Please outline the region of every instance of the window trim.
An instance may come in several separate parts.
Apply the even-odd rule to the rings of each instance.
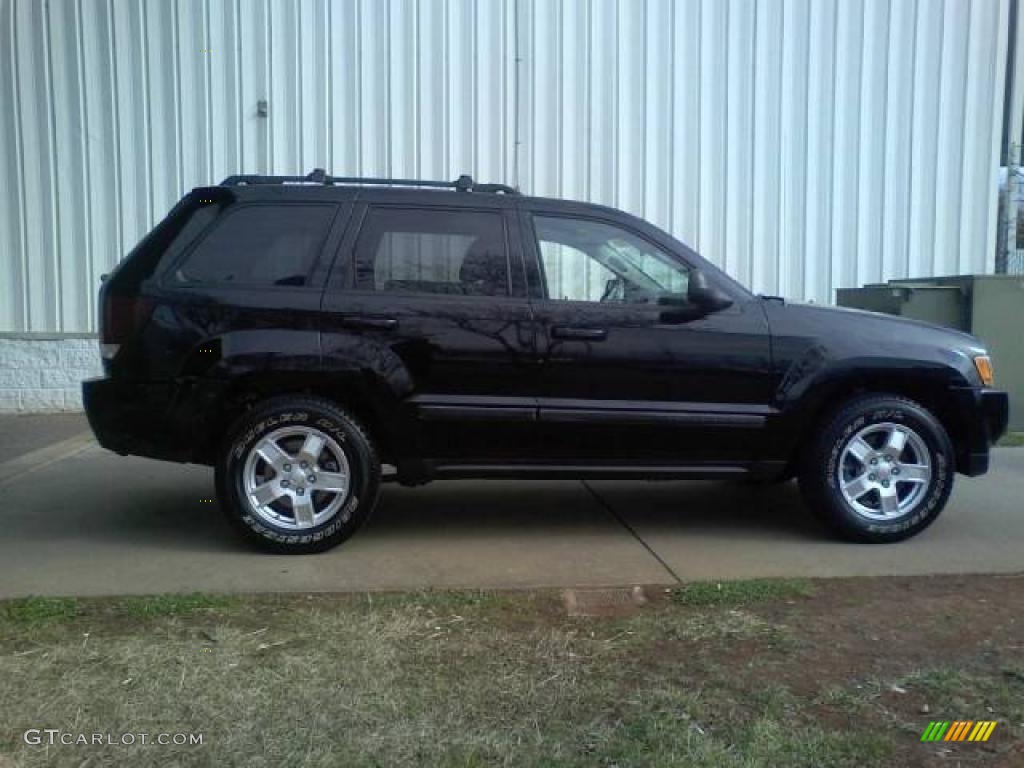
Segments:
[[[576,305],[597,306],[607,308],[619,307],[635,309],[650,306],[646,304],[605,303],[581,300],[551,298],[548,291],[548,285],[540,248],[540,241],[534,221],[535,217],[568,219],[602,224],[622,230],[647,243],[686,268],[689,273],[699,268],[673,250],[667,248],[631,226],[611,217],[554,211],[546,211],[542,209],[524,209],[522,213],[525,219],[523,223],[529,234],[533,261],[535,265],[540,296],[530,295],[531,301],[551,302],[560,305]]]
[[[237,289],[283,291],[322,290],[322,283],[315,280],[326,252],[325,247],[335,229],[338,218],[345,206],[339,201],[320,201],[298,200],[272,201],[259,200],[232,203],[212,222],[208,224],[196,239],[164,270],[159,282],[161,288],[175,290]],[[303,285],[281,285],[263,282],[236,282],[208,281],[180,282],[172,277],[198,248],[212,236],[234,216],[248,209],[261,207],[279,209],[293,207],[309,207],[333,208],[333,213],[328,216],[322,239],[317,246]]]
[[[404,298],[421,297],[427,299],[478,299],[495,300],[516,299],[521,300],[526,297],[517,295],[518,289],[513,272],[513,257],[511,223],[506,211],[500,208],[486,207],[417,204],[409,203],[392,204],[366,201],[359,215],[355,230],[342,246],[348,253],[349,274],[343,285],[333,286],[333,290],[386,297],[391,296]],[[367,229],[369,217],[376,210],[394,211],[466,214],[484,214],[497,217],[501,225],[505,255],[507,292],[503,295],[481,295],[437,293],[416,291],[393,291],[377,290],[375,280],[373,286],[359,286],[359,242]]]

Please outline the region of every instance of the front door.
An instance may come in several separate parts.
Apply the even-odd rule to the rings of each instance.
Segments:
[[[692,265],[645,235],[611,219],[587,218],[559,212],[523,211],[523,234],[538,282],[533,301],[541,363],[539,387],[539,448],[547,460],[562,463],[610,463],[620,465],[702,465],[709,468],[745,462],[755,456],[769,409],[769,336],[763,312],[756,300],[738,300],[728,308],[704,316],[684,304]]]
[[[419,457],[442,464],[492,461],[531,451],[536,425],[534,328],[525,289],[514,216],[506,206],[482,203],[479,208],[376,202],[358,208],[356,230],[348,235],[339,262],[349,258],[350,277],[333,277],[323,300],[323,354],[326,367],[358,367],[360,377],[371,380],[376,402],[384,402],[384,419],[392,419],[401,443],[392,447],[398,457]],[[346,386],[339,370],[339,386]]]

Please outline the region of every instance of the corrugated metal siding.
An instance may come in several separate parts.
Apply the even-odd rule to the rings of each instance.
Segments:
[[[678,0],[297,0],[0,0],[0,307],[0,330],[82,331],[93,328],[97,281],[186,190],[237,172],[300,173],[320,165],[335,173],[450,178],[467,171],[479,179],[516,183],[526,192],[609,203],[643,216],[671,231],[756,290],[829,302],[837,288],[901,276],[991,271],[994,252],[998,163],[1009,0]],[[269,100],[269,118],[257,117],[259,99]]]

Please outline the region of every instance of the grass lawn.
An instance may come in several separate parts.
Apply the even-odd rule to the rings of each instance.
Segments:
[[[1024,446],[1024,432],[1018,432],[1009,432],[999,441],[998,445],[1002,446],[1019,447]]]
[[[561,593],[432,592],[401,594],[231,597],[199,595],[79,600],[34,598],[0,603],[0,765],[419,766],[712,766],[719,768],[826,766],[1024,765],[1024,576],[732,582],[692,585],[673,590],[647,589],[647,604],[592,617],[568,617]],[[21,735],[29,728],[58,728],[71,734],[202,733],[201,746],[26,745]],[[930,720],[997,720],[992,738],[985,744],[919,741]]]

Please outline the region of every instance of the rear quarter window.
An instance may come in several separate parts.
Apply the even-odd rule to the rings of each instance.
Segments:
[[[306,286],[321,250],[336,209],[334,204],[303,204],[271,205],[253,204],[230,210],[217,222],[174,270],[170,281],[181,284],[225,284],[279,286]]]

